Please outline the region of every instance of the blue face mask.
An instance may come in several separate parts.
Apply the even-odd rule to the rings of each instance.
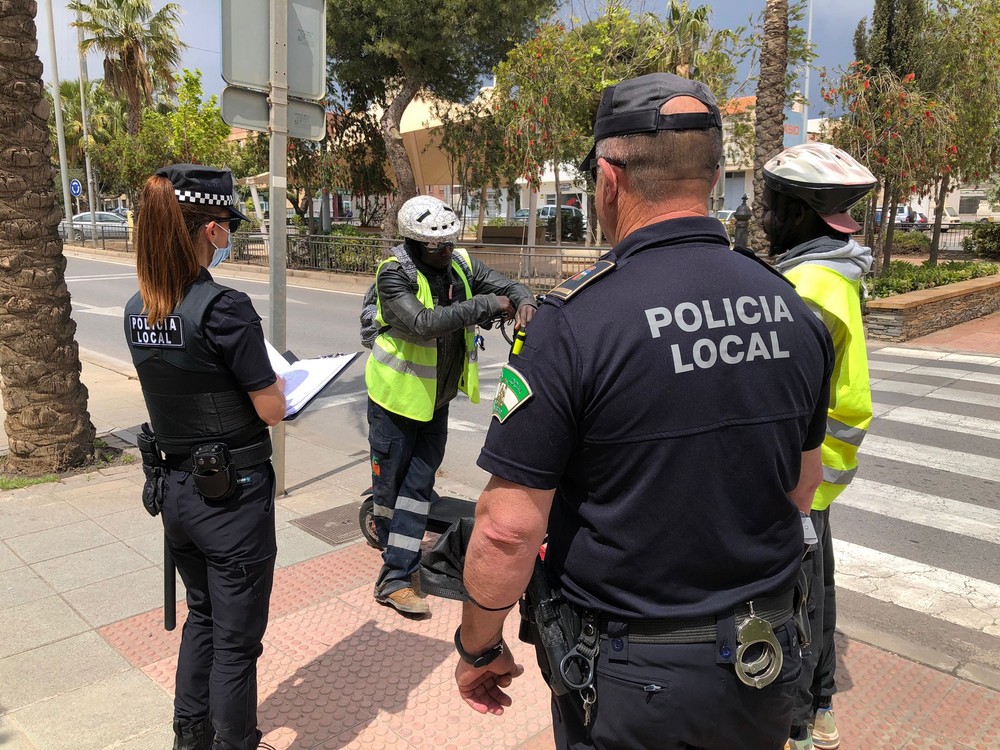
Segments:
[[[232,239],[231,232],[220,224],[218,226],[227,232],[227,244],[223,247],[215,247],[212,260],[209,265],[209,269],[217,266],[228,258],[229,256],[232,244]]]

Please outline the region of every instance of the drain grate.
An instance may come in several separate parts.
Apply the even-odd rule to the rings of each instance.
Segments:
[[[334,546],[362,539],[362,533],[359,524],[359,509],[357,505],[349,504],[290,520],[291,524]]]

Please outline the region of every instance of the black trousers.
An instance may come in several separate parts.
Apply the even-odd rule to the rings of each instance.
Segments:
[[[799,641],[792,621],[773,629],[783,651],[783,668],[777,680],[761,690],[741,683],[731,665],[717,663],[716,644],[662,645],[627,643],[615,655],[617,662],[610,662],[609,638],[602,638],[595,673],[596,702],[592,709],[590,725],[585,728],[583,706],[577,691],[551,700],[555,741],[558,750],[781,750],[788,736],[792,707],[792,691],[800,670]]]
[[[836,625],[835,566],[829,517],[830,507],[822,511],[813,510],[810,515],[818,538],[818,545],[803,561],[803,568],[810,583],[807,602],[812,639],[811,644],[803,650],[803,669],[797,684],[797,694],[792,726],[801,729],[812,723],[817,707],[830,700],[836,691],[836,658],[834,638]]]
[[[375,586],[375,596],[383,596],[411,585],[411,576],[419,569],[421,542],[425,533],[432,499],[436,473],[443,460],[447,438],[449,405],[438,408],[429,422],[420,422],[391,412],[369,399],[368,404],[369,439],[371,456],[375,525],[383,548],[383,564]]]
[[[176,677],[174,717],[183,723],[210,719],[215,733],[214,750],[255,750],[262,735],[257,728],[257,660],[262,652],[261,643],[267,623],[276,551],[274,503],[274,476],[270,462],[238,471],[238,490],[228,500],[218,503],[207,501],[199,494],[189,472],[168,471],[162,517],[168,544],[187,591],[188,616],[183,628]]]

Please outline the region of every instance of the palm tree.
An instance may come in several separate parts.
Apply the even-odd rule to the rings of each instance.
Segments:
[[[784,137],[784,109],[786,98],[786,74],[788,53],[789,11],[788,0],[766,0],[756,107],[754,171],[753,233],[750,244],[760,252],[769,245],[763,230],[763,218],[762,199],[763,191],[762,170],[765,163],[772,157],[781,151]]]
[[[36,0],[3,0],[0,4],[0,138],[0,256],[0,386],[7,415],[4,426],[10,446],[5,472],[38,475],[80,465],[93,458],[94,431],[87,408],[87,390],[80,380],[80,359],[74,336],[76,327],[70,316],[70,298],[64,278],[65,260],[56,229],[60,218],[50,160],[51,147],[37,45],[34,21]]]
[[[109,94],[102,81],[88,81],[85,87],[85,94],[88,122],[88,134],[91,144],[106,144],[116,136],[127,131],[125,111],[119,100]],[[83,131],[79,79],[60,81],[60,95],[68,162],[73,167],[82,168],[84,161]],[[55,142],[55,129],[54,118],[50,118],[49,124],[54,144]],[[53,106],[53,100],[48,89],[46,95],[50,105]]]
[[[104,82],[113,93],[124,98],[128,106],[128,132],[133,135],[138,133],[143,108],[152,106],[156,89],[173,91],[175,70],[180,60],[180,54],[186,46],[180,41],[177,31],[180,20],[180,5],[172,1],[154,13],[150,0],[72,0],[67,7],[72,12],[79,12],[83,19],[73,25],[83,29],[86,35],[80,45],[81,52],[85,53],[96,50],[104,54]]]

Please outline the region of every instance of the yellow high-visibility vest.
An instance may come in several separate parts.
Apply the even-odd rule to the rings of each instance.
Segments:
[[[814,498],[812,509],[825,510],[850,483],[858,470],[857,453],[872,420],[870,380],[859,293],[859,281],[849,279],[831,268],[814,263],[804,262],[786,271],[785,276],[795,284],[797,292],[810,306],[820,311],[833,339],[836,359],[830,387],[830,405],[828,411],[827,433],[822,448],[823,480]]]
[[[437,393],[437,338],[417,339],[391,327],[375,338],[365,371],[368,394],[373,401],[389,411],[417,421],[427,422],[433,418]],[[474,341],[474,325],[465,329],[466,355],[458,387],[475,404],[479,402],[478,356]],[[418,270],[416,298],[428,309],[434,309],[434,301],[427,278]],[[453,260],[452,268],[462,282],[468,299],[472,297],[470,282],[459,263]],[[380,298],[377,304],[376,324],[381,328],[385,325]],[[398,261],[393,255],[381,262],[376,273],[376,285],[378,276],[385,264]],[[460,253],[468,268],[472,265],[466,250],[456,249],[454,253]]]

